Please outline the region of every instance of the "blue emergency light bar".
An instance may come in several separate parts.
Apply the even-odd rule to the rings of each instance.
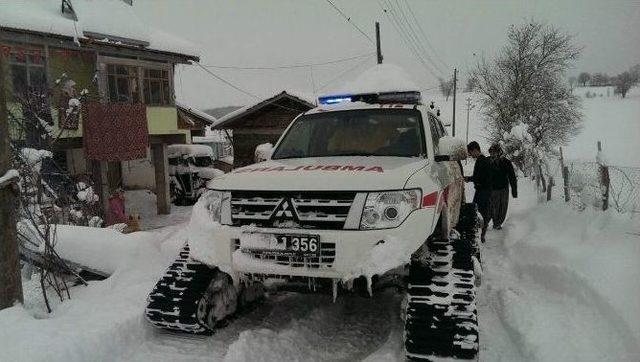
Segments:
[[[357,101],[373,104],[421,104],[421,95],[419,91],[403,91],[401,92],[388,92],[374,93],[352,94],[346,94],[323,96],[318,98],[319,104],[329,105],[334,104],[350,102],[359,102]]]

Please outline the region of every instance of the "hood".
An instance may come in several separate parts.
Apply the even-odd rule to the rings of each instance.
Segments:
[[[402,189],[411,175],[421,168],[425,167],[428,161],[422,158],[386,157],[374,156],[376,157],[327,157],[275,160],[266,161],[237,169],[208,183],[208,188],[226,190],[322,191],[357,191]]]

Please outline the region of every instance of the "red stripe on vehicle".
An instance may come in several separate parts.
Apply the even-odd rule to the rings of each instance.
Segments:
[[[438,193],[437,191],[431,193],[424,196],[422,202],[422,207],[425,208],[431,208],[435,207],[438,200]]]

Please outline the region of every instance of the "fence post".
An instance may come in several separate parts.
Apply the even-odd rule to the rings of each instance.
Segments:
[[[602,195],[602,208],[605,212],[609,206],[609,196],[610,184],[609,171],[608,166],[603,164],[604,162],[603,157],[598,157],[597,161],[599,165],[600,181]],[[598,156],[601,156],[602,148],[601,141],[597,141]]]
[[[570,200],[569,185],[569,174],[568,167],[564,165],[564,160],[562,147],[560,147],[560,157],[561,171],[563,180],[564,194],[564,198],[565,202],[569,202]]]

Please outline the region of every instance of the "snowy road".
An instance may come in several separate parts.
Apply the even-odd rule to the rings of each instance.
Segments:
[[[31,299],[26,308],[18,306],[0,312],[0,361],[300,361],[339,360],[402,361],[402,324],[399,314],[401,297],[390,291],[368,298],[342,295],[334,305],[330,297],[306,294],[280,293],[273,295],[260,307],[232,322],[228,327],[209,337],[187,337],[161,332],[150,327],[142,317],[146,295],[185,240],[182,225],[142,234],[133,254],[123,256],[118,268],[108,280],[73,289],[73,299],[57,306],[50,317],[40,311],[42,305]],[[483,254],[484,275],[479,297],[480,361],[637,361],[639,356],[640,326],[640,243],[637,236],[638,220],[626,216],[589,210],[579,213],[561,204],[537,204],[530,186],[523,180],[521,196],[514,204],[503,231],[490,230]],[[28,290],[27,298],[37,298],[38,293]]]

